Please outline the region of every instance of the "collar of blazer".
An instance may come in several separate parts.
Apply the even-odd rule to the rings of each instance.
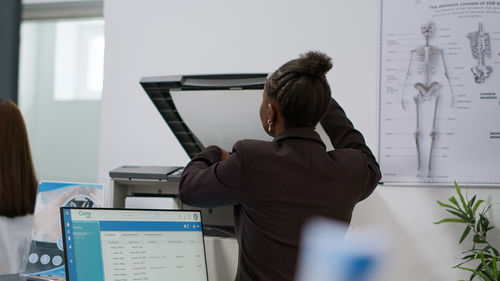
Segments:
[[[323,145],[326,150],[326,147],[322,140],[320,136],[313,128],[309,127],[294,127],[296,128],[291,128],[287,129],[274,138],[273,141],[281,141],[285,139],[294,138],[310,139],[318,142]]]

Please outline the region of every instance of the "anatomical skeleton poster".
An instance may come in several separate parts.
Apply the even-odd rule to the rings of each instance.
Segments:
[[[381,10],[380,112],[379,159],[383,176],[382,181],[386,183],[448,184],[454,181],[464,184],[500,184],[500,1],[383,0]]]

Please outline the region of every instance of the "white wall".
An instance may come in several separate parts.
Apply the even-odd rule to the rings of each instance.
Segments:
[[[123,164],[156,165],[184,165],[189,160],[138,82],[142,76],[162,75],[249,72],[269,72],[307,50],[322,50],[333,57],[334,67],[328,76],[335,97],[343,106],[356,127],[365,135],[368,145],[377,152],[378,101],[379,7],[377,1],[266,1],[262,0],[246,1],[216,1],[106,0],[104,8],[106,27],[106,41],[104,93],[102,104],[99,174],[100,181],[107,180],[108,171]],[[380,186],[371,197],[356,208],[351,228],[367,225],[381,226],[391,235],[394,247],[385,280],[454,280],[468,276],[451,268],[461,250],[456,244],[459,228],[453,225],[436,226],[431,223],[446,215],[437,206],[435,199],[445,200],[454,192],[450,187],[396,187]],[[500,201],[500,189],[473,189],[483,196],[496,202]],[[494,217],[496,224],[500,226],[498,210]],[[224,107],[219,110],[224,115]]]
[[[20,66],[19,95],[19,104],[27,126],[35,169],[39,180],[58,181],[94,182],[97,178],[100,112],[100,101],[58,101],[54,99],[54,74],[56,21],[33,21],[23,23],[21,35]]]

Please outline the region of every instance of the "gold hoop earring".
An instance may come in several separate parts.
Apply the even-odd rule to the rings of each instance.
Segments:
[[[268,127],[268,132],[271,133],[273,122],[274,121],[268,120],[267,119]]]

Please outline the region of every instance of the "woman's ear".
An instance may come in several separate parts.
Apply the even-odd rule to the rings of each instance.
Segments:
[[[267,121],[268,123],[273,121],[273,116],[271,103],[268,103],[267,106],[267,110],[268,116]]]
[[[276,121],[277,117],[277,109],[276,105],[272,102],[271,102],[267,105],[268,109],[268,121],[275,123],[274,122]]]

